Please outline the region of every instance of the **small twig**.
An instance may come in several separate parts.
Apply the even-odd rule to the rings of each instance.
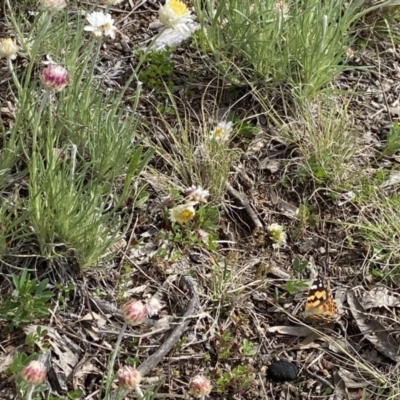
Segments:
[[[329,381],[322,377],[306,369],[305,370],[306,374],[310,376],[310,377],[320,381],[321,382],[326,386],[332,389],[333,391],[334,387]]]
[[[156,352],[150,356],[147,360],[142,363],[138,369],[142,376],[144,376],[152,369],[159,364],[159,363],[164,357],[173,347],[180,338],[186,329],[192,317],[198,313],[199,309],[199,299],[197,291],[197,283],[192,277],[184,276],[183,280],[188,288],[191,297],[187,307],[187,309],[182,318],[182,322],[175,327],[171,332],[169,336],[162,345],[158,348]]]
[[[125,332],[123,336],[125,337],[140,338],[148,337],[150,336],[164,332],[169,329],[169,327],[163,328],[165,327],[154,330],[153,330],[147,333],[141,334],[135,334],[127,333]],[[99,331],[100,334],[117,335],[120,333],[117,331],[109,330]]]
[[[247,201],[242,197],[240,193],[233,188],[228,182],[227,185],[227,191],[229,195],[237,200],[239,204],[243,207],[252,221],[255,227],[257,227],[261,229],[263,229],[263,225],[259,219],[255,212]]]
[[[190,322],[191,318],[197,314],[199,310],[199,297],[197,291],[197,283],[191,276],[184,276],[183,280],[189,291],[190,299],[188,303],[186,311],[183,316],[181,321],[171,332],[163,344],[149,357],[137,368],[142,377],[149,373],[154,368],[155,368],[170,351],[183,334]],[[131,391],[127,390],[123,390],[119,393],[121,398],[123,398]],[[111,397],[111,399],[115,400],[116,392]]]

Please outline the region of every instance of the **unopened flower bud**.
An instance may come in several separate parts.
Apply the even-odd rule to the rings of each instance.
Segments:
[[[189,385],[189,391],[192,396],[196,398],[199,398],[208,395],[211,391],[212,387],[209,379],[201,375],[196,375],[191,381]]]
[[[19,49],[18,45],[16,43],[13,39],[9,38],[5,38],[5,39],[0,40],[0,58],[7,58],[13,60],[17,57],[17,53]]]
[[[141,380],[141,375],[139,371],[132,367],[126,365],[126,366],[121,367],[118,371],[118,380],[120,385],[123,389],[130,390],[135,389],[140,382]]]
[[[131,300],[123,305],[122,310],[123,317],[126,323],[133,326],[141,324],[145,319],[147,317],[148,313],[146,306],[139,300]]]
[[[34,360],[28,363],[23,370],[21,374],[22,379],[27,383],[31,385],[38,385],[44,382],[44,380],[46,376],[46,368],[44,364],[42,362]]]
[[[42,70],[40,77],[41,82],[45,89],[52,92],[59,92],[67,86],[68,82],[68,74],[65,68],[59,65],[54,64],[50,64]]]
[[[42,7],[47,11],[51,13],[55,13],[61,10],[66,7],[66,1],[64,0],[41,0]]]

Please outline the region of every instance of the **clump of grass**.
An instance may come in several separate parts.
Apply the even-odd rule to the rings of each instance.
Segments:
[[[102,82],[94,73],[102,42],[88,37],[83,28],[86,21],[77,14],[69,14],[64,10],[58,13],[39,12],[27,21],[20,15],[9,14],[27,61],[22,76],[14,70],[12,62],[8,59],[8,65],[13,78],[15,102],[18,106],[14,123],[8,127],[1,126],[4,156],[0,168],[4,173],[0,181],[2,193],[10,193],[10,182],[24,180],[25,191],[17,191],[14,198],[5,200],[0,211],[10,223],[1,231],[0,252],[11,254],[23,247],[30,247],[46,258],[59,258],[74,257],[81,268],[97,265],[108,250],[123,234],[123,215],[120,211],[127,196],[135,197],[135,178],[145,167],[152,152],[145,153],[135,140],[135,131],[138,121],[136,111],[141,92],[139,84],[131,111],[127,112],[120,102],[129,84],[136,76],[136,70],[131,76],[128,83],[118,94],[112,93],[107,96],[99,90]],[[43,74],[35,68],[44,51],[48,52],[52,63],[64,64],[69,74],[62,77],[64,85],[54,90],[44,84]],[[27,39],[22,30],[28,26],[31,37]],[[41,80],[45,90],[39,85]],[[71,26],[76,28],[72,33]]]
[[[308,99],[312,98],[337,75],[348,68],[344,62],[347,48],[351,45],[352,38],[347,34],[364,2],[360,0],[349,3],[343,0],[333,2],[322,2],[318,0],[289,2],[272,0],[255,0],[251,4],[238,0],[219,2],[212,0],[201,1],[196,0],[196,11],[203,28],[203,34],[198,35],[200,49],[211,53],[215,59],[215,65],[225,74],[234,80],[242,75],[254,83],[258,82],[274,87],[284,83],[289,83],[296,93]]]
[[[358,227],[357,236],[361,237],[363,243],[367,248],[371,254],[370,259],[373,271],[377,275],[381,277],[385,277],[389,276],[399,282],[400,272],[399,266],[400,258],[400,246],[399,242],[400,234],[400,217],[398,212],[400,205],[400,196],[396,193],[389,194],[376,188],[370,186],[364,190],[365,196],[359,197],[364,205],[358,218],[357,225]]]
[[[350,175],[355,169],[351,162],[354,155],[359,151],[356,140],[357,136],[350,125],[347,116],[347,106],[342,104],[340,100],[324,96],[320,101],[308,102],[298,109],[301,123],[299,126],[294,125],[286,129],[286,134],[295,142],[305,162],[298,167],[298,178],[301,180],[311,176],[316,185],[327,185],[331,187],[337,187],[345,184]]]
[[[260,101],[263,108],[267,110],[271,118],[279,128],[281,136],[275,138],[288,146],[296,148],[295,154],[299,156],[296,160],[298,164],[295,178],[302,182],[311,178],[316,186],[328,186],[337,189],[348,186],[349,179],[353,179],[353,174],[356,174],[356,168],[353,164],[355,155],[360,152],[357,142],[357,133],[352,126],[352,121],[348,117],[347,110],[349,102],[346,98],[335,97],[322,94],[312,101],[303,101],[299,97],[296,102],[286,107],[287,116],[283,117],[263,99],[261,94],[255,90],[255,94]]]
[[[165,167],[158,170],[152,168],[152,173],[157,176],[158,182],[168,190],[182,190],[193,185],[202,187],[210,191],[210,201],[220,202],[223,195],[226,191],[226,186],[230,167],[238,157],[238,152],[230,146],[235,133],[233,126],[227,136],[220,140],[212,137],[212,133],[217,128],[220,121],[217,117],[217,107],[216,103],[202,105],[202,115],[191,115],[189,109],[179,109],[176,99],[170,94],[169,98],[171,106],[168,113],[163,109],[157,108],[158,120],[154,120],[149,126],[145,128],[142,136],[149,147],[154,148],[157,155],[162,158]],[[228,114],[222,118],[223,124],[228,123]],[[168,114],[174,113],[174,118],[168,118]]]

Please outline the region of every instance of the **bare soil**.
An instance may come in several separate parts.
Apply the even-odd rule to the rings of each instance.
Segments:
[[[230,179],[231,191],[227,192],[220,212],[218,238],[222,243],[215,254],[195,246],[181,249],[182,254],[179,260],[158,257],[156,251],[165,244],[159,240],[158,231],[171,229],[159,211],[167,199],[157,182],[151,181],[148,187],[151,197],[145,207],[131,209],[134,221],[117,256],[100,269],[89,271],[78,271],[74,260],[52,261],[38,257],[33,246],[23,256],[12,254],[6,261],[15,266],[34,268],[39,281],[48,277],[51,285],[73,285],[65,300],[52,309],[52,317],[34,322],[47,329],[50,352],[48,382],[54,396],[65,399],[67,391],[83,389],[85,399],[97,399],[101,381],[106,375],[108,361],[122,323],[119,308],[123,296],[145,299],[158,292],[166,304],[160,316],[152,318],[144,327],[128,328],[118,358],[117,367],[136,357],[139,365],[165,344],[166,339],[187,309],[190,295],[181,277],[189,275],[196,279],[199,298],[198,308],[178,342],[147,376],[143,388],[152,387],[159,378],[161,383],[157,398],[185,398],[190,377],[200,372],[210,377],[215,388],[209,399],[315,399],[334,393],[336,398],[361,398],[362,390],[368,385],[367,398],[387,398],[385,392],[378,394],[375,379],[332,345],[339,342],[356,360],[369,364],[389,377],[398,362],[387,355],[389,351],[367,341],[346,299],[346,290],[355,288],[356,297],[360,297],[376,285],[369,272],[368,249],[345,223],[355,222],[361,210],[351,202],[339,207],[329,188],[317,187],[311,178],[298,179],[299,156],[294,146],[285,144],[280,132],[262,111],[247,87],[235,88],[219,79],[207,68],[192,46],[185,42],[170,56],[174,66],[172,89],[182,110],[191,110],[188,117],[201,113],[202,101],[216,98],[221,111],[229,107],[238,117],[245,118],[262,130],[258,136],[237,137],[232,145],[242,150],[240,159],[232,168]],[[371,174],[383,166],[397,168],[396,156],[376,164],[372,162],[384,143],[389,128],[399,117],[393,111],[399,100],[399,48],[383,40],[373,48],[357,49],[352,64],[366,69],[343,74],[334,81],[334,87],[353,95],[348,108],[349,117],[353,119],[360,151],[354,161],[357,166],[370,165]],[[114,88],[122,85],[137,60],[132,48],[156,33],[147,27],[156,16],[158,4],[148,1],[138,7],[127,2],[113,13],[117,27],[123,18],[122,35],[104,45],[99,71],[110,73],[105,85]],[[326,336],[312,336],[303,324],[302,315],[306,292],[289,293],[285,284],[294,274],[292,260],[315,260],[315,270],[326,279],[338,303],[338,319],[333,325],[318,327]],[[0,329],[0,399],[15,398],[13,380],[5,374],[5,367],[15,352],[32,352],[24,343],[25,336],[33,327],[29,326],[9,334]],[[5,62],[0,60],[0,98],[2,123],[7,126],[13,123],[13,115],[7,111],[15,105],[10,92],[11,81]],[[285,359],[297,366],[299,373],[294,381],[275,382],[268,377],[267,367],[277,359]],[[274,250],[263,228],[275,221],[287,227],[288,244],[278,251]],[[166,101],[165,95],[146,88],[141,110],[143,117],[158,121],[153,106]],[[382,326],[398,348],[396,308],[370,309],[370,318],[375,319],[389,312],[393,321]],[[12,289],[11,270],[4,262],[0,274],[1,297],[10,296]],[[295,210],[306,201],[312,214],[302,219]],[[0,16],[0,32],[5,38],[11,30]],[[254,345],[255,354],[246,354],[242,349],[247,340]],[[167,169],[156,156],[150,164],[160,170]],[[217,393],[217,384],[225,376],[226,382],[223,393]],[[244,369],[229,380],[228,373],[239,366]],[[22,72],[24,60],[17,59],[17,72]],[[306,281],[312,274],[307,268],[301,277]],[[224,271],[218,276],[214,273],[217,267]],[[248,214],[251,209],[257,218]],[[222,287],[225,278],[229,283]]]

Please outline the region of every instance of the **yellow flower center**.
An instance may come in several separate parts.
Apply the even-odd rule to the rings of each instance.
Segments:
[[[190,218],[192,214],[190,210],[186,210],[182,212],[180,216],[182,219],[186,219]]]
[[[176,15],[179,17],[183,16],[188,13],[188,11],[187,7],[184,3],[179,0],[171,0],[170,2],[170,6]]]
[[[179,215],[179,220],[182,222],[186,222],[193,218],[193,212],[192,214],[191,210],[183,210]]]
[[[102,24],[100,27],[103,32],[105,32],[110,29],[110,23],[107,22],[107,23]]]
[[[218,138],[222,136],[223,132],[223,129],[221,128],[216,128],[214,135],[214,136]]]

